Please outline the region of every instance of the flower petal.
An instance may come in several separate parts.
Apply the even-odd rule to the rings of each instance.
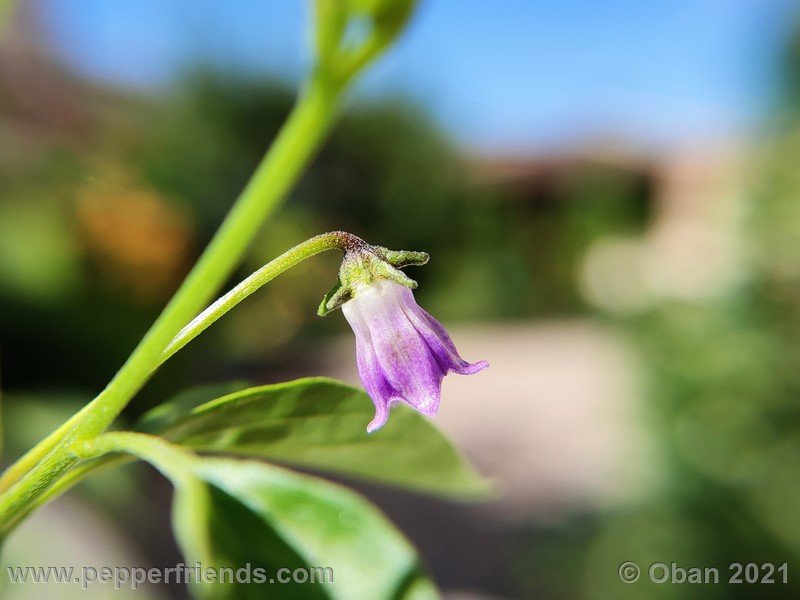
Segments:
[[[489,365],[484,361],[469,363],[461,358],[448,334],[438,321],[417,305],[411,290],[390,280],[378,279],[369,284],[356,288],[352,299],[342,305],[342,309],[356,336],[357,363],[360,377],[376,408],[375,417],[367,427],[370,433],[387,422],[391,406],[402,401],[429,417],[437,413],[440,401],[442,379],[450,371],[465,374],[476,373]]]
[[[366,430],[370,433],[382,426],[388,419],[390,406],[397,395],[395,391],[387,381],[378,362],[369,329],[358,305],[350,301],[341,308],[356,337],[356,356],[359,375],[366,390],[375,405],[376,413]]]
[[[446,371],[442,371],[427,345],[407,317],[401,303],[405,300],[400,291],[407,289],[393,282],[382,280],[358,291],[352,303],[357,304],[372,337],[372,342],[380,369],[391,387],[396,391],[399,398],[424,414],[433,415],[438,410],[441,381]]]
[[[489,366],[488,361],[479,361],[471,363],[461,358],[451,338],[442,325],[431,315],[417,304],[410,289],[403,288],[404,299],[403,306],[407,317],[428,345],[445,374],[449,371],[464,375],[474,374]]]

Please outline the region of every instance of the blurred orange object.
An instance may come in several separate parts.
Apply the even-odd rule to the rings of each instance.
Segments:
[[[134,293],[140,298],[149,299],[166,293],[173,287],[187,260],[193,234],[191,219],[187,212],[165,199],[154,190],[140,186],[119,186],[93,181],[79,191],[76,212],[81,239],[90,257],[100,270],[102,276],[112,283]]]

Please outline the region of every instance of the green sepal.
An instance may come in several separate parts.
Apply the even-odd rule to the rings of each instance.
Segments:
[[[399,268],[403,268],[407,266],[421,266],[426,264],[429,260],[429,254],[424,252],[408,251],[403,250],[397,251],[374,245],[373,249],[377,255],[394,267]]]
[[[418,284],[399,269],[408,266],[425,265],[430,257],[426,252],[403,251],[394,251],[384,247],[365,244],[346,251],[339,272],[339,279],[335,287],[325,295],[317,310],[318,316],[324,316],[353,298],[359,288],[372,284],[375,280],[388,280],[411,289],[416,289]]]
[[[373,269],[374,279],[386,279],[412,289],[416,289],[418,285],[416,281],[410,278],[398,269],[385,262],[377,261],[374,265]]]
[[[334,310],[338,308],[343,304],[352,298],[352,291],[350,287],[342,286],[340,280],[324,297],[318,308],[317,314],[323,317]]]

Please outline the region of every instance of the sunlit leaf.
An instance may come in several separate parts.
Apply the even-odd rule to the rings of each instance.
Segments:
[[[189,564],[215,567],[225,582],[212,585],[194,585],[193,592],[200,597],[242,599],[284,598],[381,599],[421,599],[438,597],[434,587],[421,575],[415,550],[375,507],[358,495],[338,485],[255,461],[208,458],[197,458],[187,462],[179,477],[173,478],[176,485],[173,519],[176,535]],[[319,582],[280,583],[277,578],[288,576],[297,569],[307,569],[297,576],[302,580],[314,576]],[[243,583],[248,576],[263,575],[265,579],[262,583]]]
[[[376,433],[366,434],[365,427],[372,417],[373,405],[365,392],[331,379],[323,378],[307,378],[285,383],[244,389],[204,403],[214,391],[201,389],[184,396],[180,402],[166,404],[145,415],[139,428],[199,450],[216,451],[261,457],[277,461],[401,486],[415,490],[444,495],[476,496],[487,493],[487,483],[459,455],[448,440],[424,417],[404,405],[396,407],[388,424]],[[197,405],[190,409],[187,398],[197,399]]]

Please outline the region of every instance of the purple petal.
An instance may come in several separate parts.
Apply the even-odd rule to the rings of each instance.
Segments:
[[[376,408],[375,417],[368,427],[369,433],[380,427],[388,420],[390,407],[393,403],[404,402],[425,415],[435,415],[439,406],[442,380],[449,370],[463,374],[475,373],[489,365],[484,361],[472,364],[461,359],[452,341],[442,326],[431,316],[417,305],[410,290],[399,284],[386,280],[380,280],[356,290],[354,298],[343,305],[342,309],[356,336],[357,365],[361,379]]]
[[[406,316],[402,306],[403,297],[400,292],[404,287],[388,281],[380,281],[359,291],[355,299],[347,304],[359,311],[369,332],[379,369],[392,389],[396,391],[399,398],[425,414],[434,414],[438,408],[441,380],[444,374],[427,345]]]
[[[461,358],[451,338],[442,325],[432,316],[417,304],[410,289],[403,287],[405,313],[429,347],[445,374],[449,371],[464,375],[474,374],[489,366],[488,361],[479,361],[475,363],[470,363]]]
[[[387,421],[392,400],[396,397],[396,393],[386,380],[378,364],[369,329],[360,310],[343,310],[346,317],[354,332],[356,339],[356,357],[359,374],[366,391],[372,400],[376,410],[375,416],[366,429],[371,433],[383,425]]]

